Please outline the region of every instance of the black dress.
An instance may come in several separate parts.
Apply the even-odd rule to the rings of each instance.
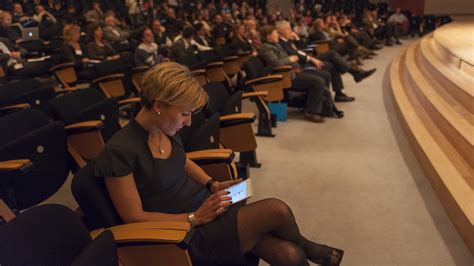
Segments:
[[[186,160],[186,156],[182,143],[177,135],[171,137],[172,151],[169,159],[161,159],[153,157],[148,145],[149,132],[132,119],[129,124],[112,137],[96,160],[94,172],[97,177],[115,177],[119,178],[133,173],[144,211],[151,211],[175,214],[192,212],[197,210],[209,195],[205,187],[186,175],[184,168]],[[211,222],[201,226],[197,226],[191,239],[189,251],[193,262],[206,263],[240,263],[244,261],[237,230],[237,217],[238,205],[233,205],[228,210]]]

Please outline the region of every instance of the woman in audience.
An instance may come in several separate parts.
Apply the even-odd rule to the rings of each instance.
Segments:
[[[233,51],[238,52],[242,51],[247,52],[253,52],[253,48],[252,45],[247,38],[245,28],[246,27],[242,24],[236,24],[233,28],[233,38],[230,46]],[[256,52],[253,54],[256,55]]]
[[[64,26],[63,31],[63,37],[65,42],[61,49],[61,53],[65,62],[73,62],[76,72],[76,74],[79,80],[86,80],[90,81],[94,76],[93,72],[87,65],[90,59],[88,57],[85,50],[79,42],[81,34],[80,27],[76,24],[69,24]]]
[[[143,79],[142,101],[144,105],[134,120],[112,137],[94,163],[95,175],[104,178],[111,200],[125,223],[152,221],[188,221],[196,229],[189,243],[189,250],[193,262],[210,263],[234,263],[244,262],[243,254],[251,253],[274,265],[309,265],[307,260],[324,265],[340,265],[344,251],[315,243],[302,236],[291,210],[285,203],[277,199],[265,199],[246,205],[241,203],[233,204],[225,189],[241,180],[220,182],[214,180],[192,161],[187,159],[180,139],[176,134],[182,127],[190,125],[192,113],[200,109],[208,100],[205,92],[186,67],[173,62],[168,62],[157,65],[147,72]]]
[[[104,41],[103,37],[103,33],[102,29],[99,24],[94,23],[88,26],[88,31],[91,41],[87,46],[87,52],[88,56],[92,59],[103,60],[116,60],[120,59],[120,55],[117,52],[108,42]]]
[[[141,39],[142,41],[135,51],[134,56],[134,61],[136,66],[152,66],[159,63],[163,60],[162,56],[158,54],[158,45],[154,41],[154,37],[152,32],[150,28],[144,27],[140,32]]]

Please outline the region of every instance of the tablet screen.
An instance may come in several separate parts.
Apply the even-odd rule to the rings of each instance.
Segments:
[[[247,179],[226,189],[226,191],[230,192],[229,196],[232,198],[232,202],[235,203],[248,198],[252,196],[252,184],[250,179]]]

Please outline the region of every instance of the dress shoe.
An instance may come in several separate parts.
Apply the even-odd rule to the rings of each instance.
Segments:
[[[368,77],[374,73],[377,69],[375,68],[370,70],[364,71],[359,71],[353,74],[353,77],[354,79],[357,83]]]
[[[370,49],[373,50],[381,50],[382,48],[382,46],[380,46],[377,44],[373,44],[374,45],[370,46]]]
[[[402,45],[402,43],[397,39],[395,43],[398,45]]]
[[[390,41],[388,41],[384,44],[387,46],[393,46],[393,43]]]
[[[344,117],[344,113],[343,111],[335,110],[333,114],[333,117],[336,118],[342,118]]]
[[[355,98],[353,97],[348,96],[343,93],[336,95],[334,99],[336,103],[337,102],[351,102],[355,100]]]
[[[324,123],[325,121],[325,119],[321,116],[317,114],[305,113],[304,114],[306,119],[313,122],[318,123]]]

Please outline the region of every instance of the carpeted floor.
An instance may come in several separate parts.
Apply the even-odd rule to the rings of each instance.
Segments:
[[[404,39],[404,46],[385,47],[374,60],[365,60],[364,68],[378,67],[377,73],[357,85],[349,74],[343,76],[347,94],[356,97],[356,102],[337,104],[346,114],[343,119],[328,119],[323,125],[307,122],[297,110],[289,110],[289,121],[280,123],[274,130],[275,138],[258,138],[258,160],[264,165],[259,169],[251,169],[255,192],[253,200],[274,197],[284,200],[293,210],[303,234],[313,240],[345,249],[344,265],[474,265],[474,260],[450,221],[417,162],[408,143],[395,112],[388,80],[387,69],[393,57],[413,41]]]
[[[343,75],[347,94],[356,97],[356,102],[337,105],[346,113],[344,119],[329,119],[323,124],[308,123],[298,111],[290,110],[288,121],[280,123],[274,130],[276,138],[258,138],[258,159],[264,165],[259,169],[251,169],[255,192],[254,200],[273,197],[283,200],[293,209],[302,232],[310,239],[345,249],[344,265],[474,265],[474,260],[448,218],[412,153],[394,109],[386,70],[392,58],[409,44],[411,40],[404,40],[404,46],[385,47],[374,60],[365,61],[364,68],[378,67],[378,71],[368,79],[356,84],[349,74]],[[69,180],[60,192],[48,200],[72,207],[78,206],[71,197]],[[245,109],[250,109],[248,104]]]

